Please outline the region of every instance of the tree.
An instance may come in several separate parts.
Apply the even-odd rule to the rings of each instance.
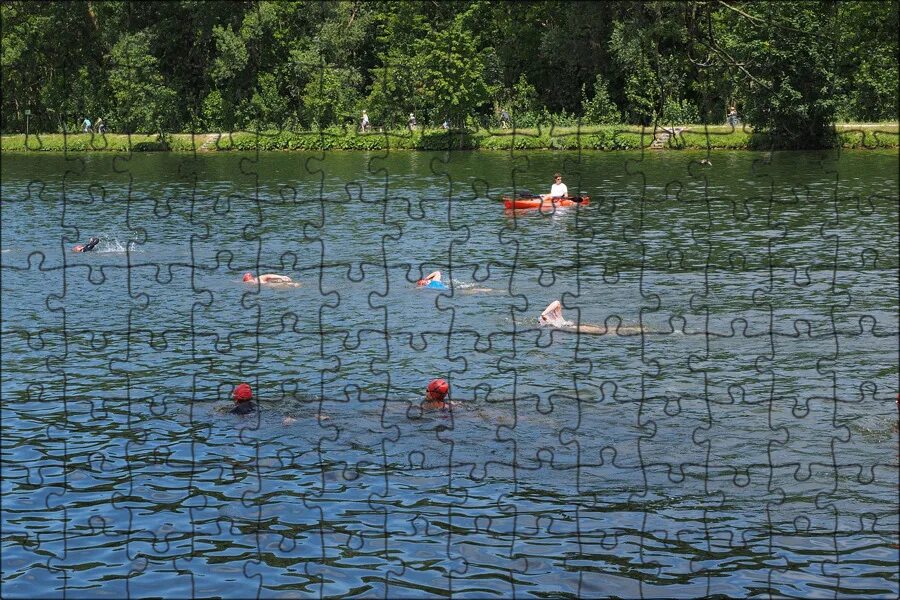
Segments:
[[[229,27],[215,26],[212,31],[215,42],[216,54],[210,68],[209,75],[221,101],[221,114],[216,118],[224,128],[229,129],[244,125],[240,113],[248,90],[252,88],[248,81],[247,68],[250,59],[248,49],[242,37]],[[209,107],[208,102],[204,108]]]
[[[582,86],[582,108],[584,121],[593,124],[601,124],[618,123],[622,120],[620,112],[610,98],[607,84],[602,75],[598,73],[593,86],[593,95],[589,100],[586,93],[586,86]]]
[[[840,88],[841,104],[838,115],[843,119],[865,121],[896,120],[898,112],[898,30],[900,26],[900,2],[844,2],[839,5],[840,34],[838,68],[840,76]]]
[[[610,39],[610,46],[618,68],[624,75],[622,93],[623,97],[624,115],[627,122],[648,125],[655,119],[659,102],[659,85],[644,48],[644,41],[623,22],[616,24]]]
[[[738,73],[738,90],[745,118],[757,131],[771,134],[778,143],[787,147],[804,148],[829,146],[834,143],[833,124],[837,117],[839,80],[836,68],[837,50],[836,14],[838,5],[830,2],[786,2],[775,3],[742,3],[738,5],[724,5],[722,17],[717,24],[716,35],[708,41],[710,49],[719,61]]]
[[[308,122],[322,128],[335,124],[340,124],[352,119],[358,100],[356,90],[359,83],[357,73],[352,70],[329,67],[323,64],[317,77],[310,80],[305,89],[303,99],[304,109],[303,113]]]
[[[485,79],[485,60],[488,53],[479,49],[476,37],[466,29],[464,22],[466,14],[458,14],[446,28],[431,30],[425,38],[415,42],[417,89],[426,107],[435,111],[440,116],[445,116],[457,121],[475,113],[490,100],[493,90],[489,88]]]
[[[419,101],[417,83],[420,62],[416,52],[415,41],[428,33],[429,26],[425,15],[420,12],[423,7],[421,3],[400,2],[395,4],[390,4],[374,19],[378,33],[374,44],[379,48],[376,64],[368,70],[366,78],[371,85],[367,100],[367,107],[375,124],[391,126],[398,122],[405,122],[404,114],[415,108]]]
[[[531,124],[531,120],[536,120],[539,110],[537,90],[528,80],[524,74],[521,74],[518,80],[513,87],[509,95],[509,102],[512,113],[513,120],[519,127],[526,126],[526,123]]]
[[[171,118],[176,97],[175,91],[165,85],[164,79],[158,67],[158,61],[150,52],[150,40],[148,34],[144,32],[122,36],[112,49],[110,54],[111,66],[109,72],[109,80],[115,101],[115,120],[124,131],[128,132],[160,130],[171,124]]]
[[[9,0],[0,4],[3,34],[0,38],[0,127],[5,131],[24,131],[26,109],[32,131],[56,129],[61,124],[99,115],[116,127],[154,129],[160,120],[173,129],[199,128],[281,127],[316,121],[321,128],[339,124],[367,108],[375,125],[403,124],[410,111],[423,123],[489,115],[491,102],[510,112],[520,128],[580,112],[590,121],[611,121],[619,108],[626,123],[724,122],[725,108],[734,102],[748,124],[795,148],[830,144],[832,120],[882,120],[898,118],[898,1],[818,0],[752,2],[748,0],[543,1],[503,2],[460,0],[453,2],[411,2],[404,0],[259,0],[240,2],[173,0],[169,2],[36,2]],[[119,106],[127,123],[115,123],[114,104]]]

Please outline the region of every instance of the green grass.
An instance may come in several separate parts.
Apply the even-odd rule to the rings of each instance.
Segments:
[[[654,138],[654,129],[623,125],[539,128],[518,130],[498,129],[448,133],[442,130],[373,132],[362,134],[349,129],[332,128],[321,131],[294,132],[290,131],[253,132],[243,131],[220,134],[172,134],[160,135],[90,134],[31,134],[26,142],[24,134],[0,135],[0,148],[4,152],[76,152],[89,151],[112,152],[137,152],[160,151],[185,152],[312,150],[360,150],[377,151],[391,149],[430,150],[489,150],[496,151],[557,149],[562,150],[632,150],[649,147]],[[771,139],[743,127],[686,125],[680,135],[671,137],[665,145],[667,149],[765,149],[772,147]],[[857,124],[847,123],[836,126],[841,146],[847,148],[898,148],[898,123]]]

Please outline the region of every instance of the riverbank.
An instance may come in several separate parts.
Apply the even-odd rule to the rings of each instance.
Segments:
[[[599,126],[579,128],[523,129],[519,130],[505,129],[470,131],[446,131],[442,130],[374,132],[361,133],[339,128],[304,132],[284,131],[149,135],[105,134],[30,134],[10,134],[0,136],[0,152],[97,152],[151,152],[155,151],[194,152],[309,150],[357,150],[376,151],[394,149],[437,151],[446,150],[598,150],[602,151],[631,150],[654,147],[662,150],[693,149],[735,149],[762,150],[780,147],[768,136],[754,133],[749,127],[734,129],[728,126],[687,125],[676,127],[670,135],[667,130],[629,126]],[[841,148],[894,148],[900,146],[897,122],[868,124],[849,123],[836,126]]]

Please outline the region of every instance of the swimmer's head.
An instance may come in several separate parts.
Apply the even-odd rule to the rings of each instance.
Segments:
[[[246,383],[241,383],[235,387],[233,394],[234,403],[238,404],[252,400],[252,390],[250,386]]]
[[[434,379],[428,385],[426,391],[426,397],[430,400],[440,401],[449,393],[449,385],[447,381],[443,379]]]
[[[243,282],[248,282],[253,280],[253,275],[249,272],[248,272],[244,274],[243,278]]]
[[[420,287],[427,285],[429,283],[428,280],[424,279],[421,279],[417,281],[417,286]]]

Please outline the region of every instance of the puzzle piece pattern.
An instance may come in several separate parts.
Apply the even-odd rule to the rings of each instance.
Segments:
[[[896,177],[861,187],[850,178],[855,156],[723,153],[724,168],[703,166],[700,153],[547,154],[514,151],[500,157],[468,153],[328,153],[49,158],[40,178],[12,180],[8,207],[28,213],[3,225],[18,246],[3,255],[4,305],[30,306],[28,315],[4,317],[4,356],[27,355],[3,380],[16,438],[3,459],[4,595],[18,596],[37,585],[76,594],[102,591],[119,595],[370,595],[399,596],[558,593],[636,597],[751,594],[730,570],[758,588],[787,593],[867,588],[855,562],[893,559],[883,550],[897,540],[896,491],[896,300],[883,276],[897,271]],[[500,212],[497,197],[543,180],[550,171],[564,172],[572,190],[591,190],[591,206],[550,212]],[[598,336],[540,328],[536,315],[557,297],[571,320],[610,332]],[[455,407],[447,414],[425,413],[419,405],[423,384],[437,375],[451,380]],[[243,420],[219,411],[239,379],[252,384],[262,411]],[[301,287],[277,288],[242,284],[243,272],[287,272]],[[415,289],[415,280],[438,268],[452,287],[443,293]],[[100,253],[75,255],[67,247],[95,232],[105,240]],[[875,594],[896,593],[896,580],[887,578]]]

